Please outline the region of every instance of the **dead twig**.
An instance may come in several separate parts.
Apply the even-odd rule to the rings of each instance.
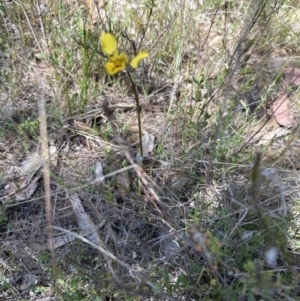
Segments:
[[[49,164],[50,160],[48,146],[47,118],[46,112],[46,108],[45,99],[41,98],[38,103],[39,112],[40,126],[40,136],[42,149],[43,169],[44,186],[46,215],[47,223],[47,230],[49,241],[49,247],[51,251],[52,263],[54,277],[54,281],[56,278],[56,264],[54,247],[53,242],[52,214],[51,198],[50,179],[50,171]]]

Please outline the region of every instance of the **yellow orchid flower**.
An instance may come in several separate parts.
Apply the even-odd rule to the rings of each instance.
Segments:
[[[131,61],[130,64],[133,69],[136,69],[138,66],[139,62],[143,59],[148,57],[150,55],[147,52],[143,51],[139,52]]]
[[[112,34],[103,32],[100,37],[101,45],[103,53],[107,54],[105,55],[110,55],[114,54],[117,50],[117,41],[115,37]]]
[[[123,71],[128,63],[128,58],[126,54],[124,53],[120,54],[120,56],[117,52],[109,58],[108,62],[106,62],[105,66],[106,72],[110,75],[114,75],[118,73],[119,72]]]
[[[124,70],[128,64],[128,58],[126,54],[125,53],[119,54],[118,53],[118,47],[116,38],[111,34],[109,33],[103,32],[100,36],[101,45],[103,53],[110,57],[109,58],[105,65],[106,72],[110,75],[114,75]],[[135,70],[138,66],[140,61],[150,55],[146,52],[144,51],[140,51],[130,62],[130,66]]]

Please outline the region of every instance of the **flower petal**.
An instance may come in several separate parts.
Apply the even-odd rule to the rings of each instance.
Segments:
[[[128,58],[126,54],[125,53],[121,53],[120,56],[117,52],[112,56],[110,57],[110,61],[114,62],[118,65],[124,65],[124,69],[128,63]]]
[[[106,72],[110,75],[114,75],[124,70],[125,69],[127,64],[128,64],[128,58],[126,54],[124,53],[120,54],[120,55],[116,52],[115,54],[110,57],[108,62],[105,65]]]
[[[148,57],[150,55],[146,52],[142,51],[140,52],[131,60],[130,64],[133,69],[136,69],[138,66],[139,62],[143,59]]]
[[[115,37],[112,34],[103,32],[100,36],[101,45],[103,53],[107,55],[112,55],[117,49],[117,41]]]
[[[108,61],[105,65],[106,72],[110,75],[114,75],[122,71],[123,69],[122,67],[118,67],[113,63],[109,62]]]

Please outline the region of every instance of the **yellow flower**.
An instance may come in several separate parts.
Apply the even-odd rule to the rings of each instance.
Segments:
[[[131,60],[130,64],[133,69],[136,69],[138,66],[139,62],[143,59],[148,57],[150,55],[146,52],[142,51],[140,52]]]
[[[117,41],[115,37],[112,34],[103,32],[100,37],[101,44],[102,50],[106,55],[111,55],[115,53],[117,49]]]
[[[119,55],[116,51],[115,54],[110,57],[108,61],[105,65],[106,72],[110,75],[114,75],[118,73],[119,72],[123,71],[128,63],[128,58],[126,54],[124,53],[123,53]]]
[[[103,53],[110,57],[109,58],[105,65],[106,72],[110,75],[114,75],[124,70],[128,64],[128,58],[126,54],[125,53],[119,54],[118,53],[118,47],[116,38],[112,35],[113,34],[103,32],[100,36],[101,45]],[[140,61],[145,58],[149,56],[147,52],[141,51],[130,61],[130,64],[133,69],[136,69],[138,66]]]

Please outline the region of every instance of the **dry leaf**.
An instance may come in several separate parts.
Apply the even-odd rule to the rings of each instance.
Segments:
[[[262,120],[261,122],[254,126],[249,125],[248,129],[247,130],[247,137],[248,141],[251,137],[250,143],[255,143],[258,145],[267,145],[273,140],[277,138],[285,136],[289,134],[291,130],[285,127],[280,127],[276,121],[277,120],[273,117],[268,120],[269,121]]]
[[[15,190],[13,194],[13,199],[16,201],[24,201],[29,199],[33,194],[37,188],[38,186],[38,180],[40,179],[41,175],[38,175],[30,179],[30,181],[28,184],[28,178],[24,179],[20,181],[21,185],[20,186],[13,183],[9,184],[11,185],[10,188]]]
[[[251,142],[253,143],[257,143],[265,134],[277,128],[279,126],[274,118],[270,118],[266,123],[264,119],[257,124],[255,125],[249,124],[246,130],[247,136],[247,140],[251,138]]]
[[[22,175],[28,175],[33,172],[36,172],[42,165],[43,161],[41,157],[37,154],[36,154],[23,161],[21,168],[22,171],[21,172]]]
[[[94,223],[88,214],[86,213],[79,197],[76,193],[71,193],[73,194],[69,194],[69,199],[76,215],[79,228],[84,231],[91,231],[91,232],[87,237],[90,241],[97,245],[102,245],[102,243],[97,232],[98,228]]]
[[[159,231],[160,251],[164,256],[169,257],[176,255],[180,249],[180,245],[178,243],[175,239],[174,235],[170,234],[169,232],[162,228]]]
[[[126,139],[128,142],[130,146],[137,146],[139,141],[139,130],[138,126],[130,126],[128,130],[125,135]],[[143,137],[144,133],[142,130],[142,135]]]
[[[58,150],[56,146],[54,145],[50,145],[49,148],[50,163],[54,165],[55,166],[57,165],[58,159]]]
[[[3,199],[11,199],[15,201],[23,201],[27,200],[32,196],[36,189],[38,185],[38,180],[39,180],[41,176],[37,174],[37,176],[28,178],[29,177],[23,178],[18,182],[13,182],[6,185],[4,189]]]
[[[280,213],[284,216],[288,215],[287,214],[287,207],[284,194],[284,189],[282,181],[279,173],[277,169],[275,168],[267,168],[263,170],[262,169],[261,173],[266,179],[266,180],[270,182],[274,182],[278,187],[280,191],[281,203]]]
[[[286,89],[289,85],[294,85],[299,86],[300,84],[300,69],[292,67],[287,67],[284,71],[285,77],[283,83],[283,87],[279,93],[277,95],[276,99],[273,103],[272,106],[272,110],[275,118],[278,124],[285,127],[290,128],[296,126],[296,121],[291,118],[289,109],[290,103]]]
[[[120,172],[122,173],[118,173],[116,177],[117,185],[117,189],[120,195],[120,196],[125,197],[128,193],[130,190],[130,184],[128,175],[124,172]]]
[[[265,255],[267,264],[271,267],[276,268],[277,264],[278,257],[279,253],[279,249],[276,247],[272,247],[267,251],[266,251]]]
[[[275,101],[273,102],[272,107],[273,114],[276,121],[279,125],[289,128],[294,127],[296,124],[295,120],[293,120],[290,116],[289,109],[290,101],[289,101],[287,92],[286,92],[280,91],[282,92],[279,92],[277,97]]]
[[[300,84],[300,69],[291,67],[287,67],[284,72],[285,76],[284,82],[286,86],[293,84],[299,86]]]
[[[3,199],[12,199],[16,201],[24,201],[29,199],[34,193],[38,186],[38,182],[41,177],[42,176],[36,172],[40,169],[42,163],[42,159],[38,155],[34,155],[25,160],[22,164],[20,173],[21,175],[16,181],[9,183],[4,187]]]
[[[179,178],[173,179],[173,180],[170,187],[173,191],[176,191],[181,192],[185,185],[189,180],[189,177],[181,176],[177,177]]]
[[[151,154],[153,151],[154,147],[155,139],[154,135],[147,133],[149,132],[144,131],[144,134],[142,138],[143,156],[143,158],[148,158]],[[136,162],[141,162],[142,160],[139,149],[136,155]]]
[[[95,177],[94,181],[91,182],[94,184],[103,182],[105,178],[103,173],[104,163],[100,161],[98,161],[96,162],[95,171]]]

